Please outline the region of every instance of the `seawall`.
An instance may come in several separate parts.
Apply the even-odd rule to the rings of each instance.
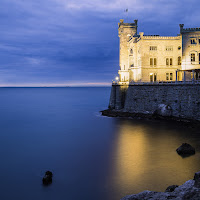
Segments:
[[[137,113],[149,115],[157,114],[162,116],[180,118],[194,120],[200,120],[200,84],[190,83],[192,82],[186,83],[182,83],[177,82],[172,84],[167,83],[149,84],[136,84],[125,86],[114,84],[112,86],[109,105],[109,109],[110,111],[126,113]]]

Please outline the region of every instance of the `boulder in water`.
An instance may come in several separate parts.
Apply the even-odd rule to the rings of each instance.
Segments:
[[[191,146],[191,145],[187,143],[183,143],[180,147],[176,149],[177,153],[180,155],[191,155],[195,154],[195,148]]]
[[[45,175],[42,180],[44,185],[48,185],[52,183],[52,181],[53,173],[50,171],[46,171]]]

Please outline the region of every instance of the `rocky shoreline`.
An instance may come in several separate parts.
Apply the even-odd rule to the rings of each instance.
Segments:
[[[159,120],[176,121],[180,122],[196,124],[196,125],[200,125],[200,122],[197,120],[187,119],[179,117],[168,116],[164,116],[156,114],[143,113],[139,113],[125,112],[123,110],[119,110],[108,109],[104,110],[99,112],[101,112],[103,116],[112,117],[128,118],[139,119],[144,119]]]
[[[147,190],[137,194],[129,195],[121,199],[122,200],[150,200],[148,199],[155,200],[166,200],[170,199],[177,200],[200,200],[200,172],[196,172],[198,173],[195,173],[194,178],[193,180],[186,181],[183,185],[179,186],[174,185],[167,188],[165,192],[159,192],[149,191]]]
[[[161,192],[149,191],[147,190],[137,194],[134,194],[123,197],[121,200],[150,200],[148,199],[155,200],[166,200],[170,199],[177,200],[200,200],[200,172],[196,172],[193,180],[189,180],[184,183],[184,184],[180,186],[174,185],[168,187],[165,192]],[[140,119],[159,120],[172,121],[176,121],[185,124],[190,127],[194,127],[199,128],[200,124],[198,120],[194,120],[169,116],[162,116],[157,114],[141,113],[135,113],[125,112],[122,110],[118,110],[109,109],[101,111],[101,112],[103,116],[112,117],[127,118]],[[179,151],[181,147],[180,147],[176,150],[179,155]],[[191,154],[195,153],[194,149]],[[182,145],[187,145],[188,147],[188,144],[184,144]]]

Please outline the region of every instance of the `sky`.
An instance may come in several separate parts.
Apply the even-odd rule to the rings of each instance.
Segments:
[[[167,36],[177,35],[179,32],[179,24],[185,24],[185,27],[200,27],[200,5],[198,0],[108,0],[24,0],[0,0],[0,86],[95,86],[99,86],[110,85],[112,81],[115,77],[119,68],[119,50],[118,23],[120,19],[125,19],[125,22],[134,22],[134,19],[138,19],[138,33],[143,32],[146,34],[157,34]],[[128,8],[128,15],[124,10]]]

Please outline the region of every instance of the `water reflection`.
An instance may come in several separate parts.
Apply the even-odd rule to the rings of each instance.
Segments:
[[[198,138],[199,140],[199,135],[194,130],[191,134],[191,130],[175,123],[157,122],[148,122],[125,120],[116,120],[117,130],[117,135],[114,146],[113,155],[113,172],[112,177],[113,183],[122,196],[127,194],[136,193],[145,190],[150,190],[161,191],[165,190],[168,185],[175,184],[182,184],[187,180],[192,178],[195,172],[200,170],[199,166],[200,160],[199,152],[197,151],[196,155],[187,158],[183,158],[178,155],[175,150],[183,142],[187,142],[195,147],[199,145]]]

